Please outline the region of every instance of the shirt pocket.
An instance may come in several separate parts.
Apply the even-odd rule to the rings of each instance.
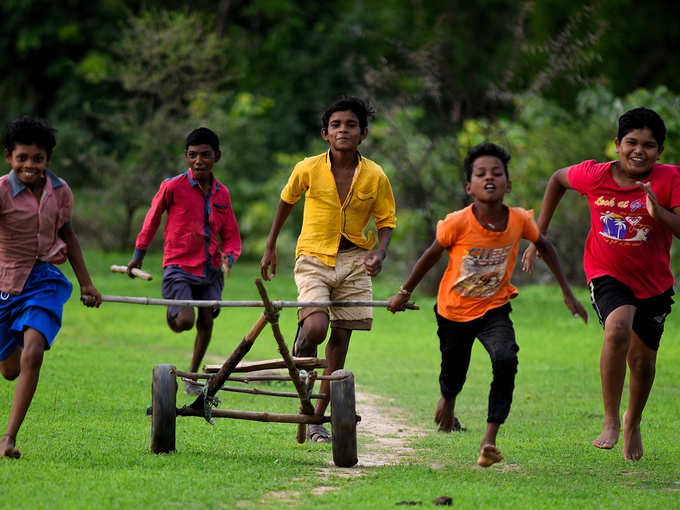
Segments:
[[[220,229],[227,221],[228,213],[231,208],[228,204],[222,204],[212,203],[212,213],[210,216],[210,223],[211,229],[216,231]]]
[[[349,210],[360,218],[364,218],[370,215],[373,209],[376,200],[377,192],[373,190],[365,190],[357,189],[353,196]]]

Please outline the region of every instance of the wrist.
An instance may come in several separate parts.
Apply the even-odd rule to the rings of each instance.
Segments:
[[[407,297],[411,295],[412,294],[412,290],[405,289],[403,285],[402,285],[399,290],[398,293],[400,295],[407,296]]]

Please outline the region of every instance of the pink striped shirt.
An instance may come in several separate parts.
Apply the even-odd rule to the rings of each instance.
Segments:
[[[67,258],[66,245],[58,234],[59,230],[72,220],[73,194],[67,183],[48,170],[45,185],[40,200],[21,182],[13,171],[6,175],[0,177],[0,292],[16,295],[20,294],[35,263],[41,261],[57,264],[65,262]]]

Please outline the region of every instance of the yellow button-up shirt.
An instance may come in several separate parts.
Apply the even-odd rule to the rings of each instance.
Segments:
[[[330,266],[334,267],[341,236],[345,237],[357,246],[369,250],[375,246],[375,235],[371,230],[367,236],[365,231],[371,217],[375,218],[376,229],[396,227],[395,203],[389,180],[380,166],[368,159],[360,156],[350,189],[344,203],[340,203],[337,186],[332,172],[329,152],[317,156],[306,158],[296,165],[286,185],[281,192],[281,199],[288,204],[295,204],[305,193],[305,200],[302,229],[296,246],[296,257],[302,254],[313,256]]]

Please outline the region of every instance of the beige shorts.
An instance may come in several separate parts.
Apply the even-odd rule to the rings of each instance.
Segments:
[[[298,290],[298,301],[372,301],[372,282],[363,265],[363,259],[367,251],[360,248],[352,248],[338,252],[335,267],[328,266],[315,257],[302,255],[297,258],[294,271],[295,280]],[[302,322],[310,314],[321,311],[329,315],[332,327],[356,330],[370,330],[372,325],[372,307],[306,307],[298,309],[298,321]]]

